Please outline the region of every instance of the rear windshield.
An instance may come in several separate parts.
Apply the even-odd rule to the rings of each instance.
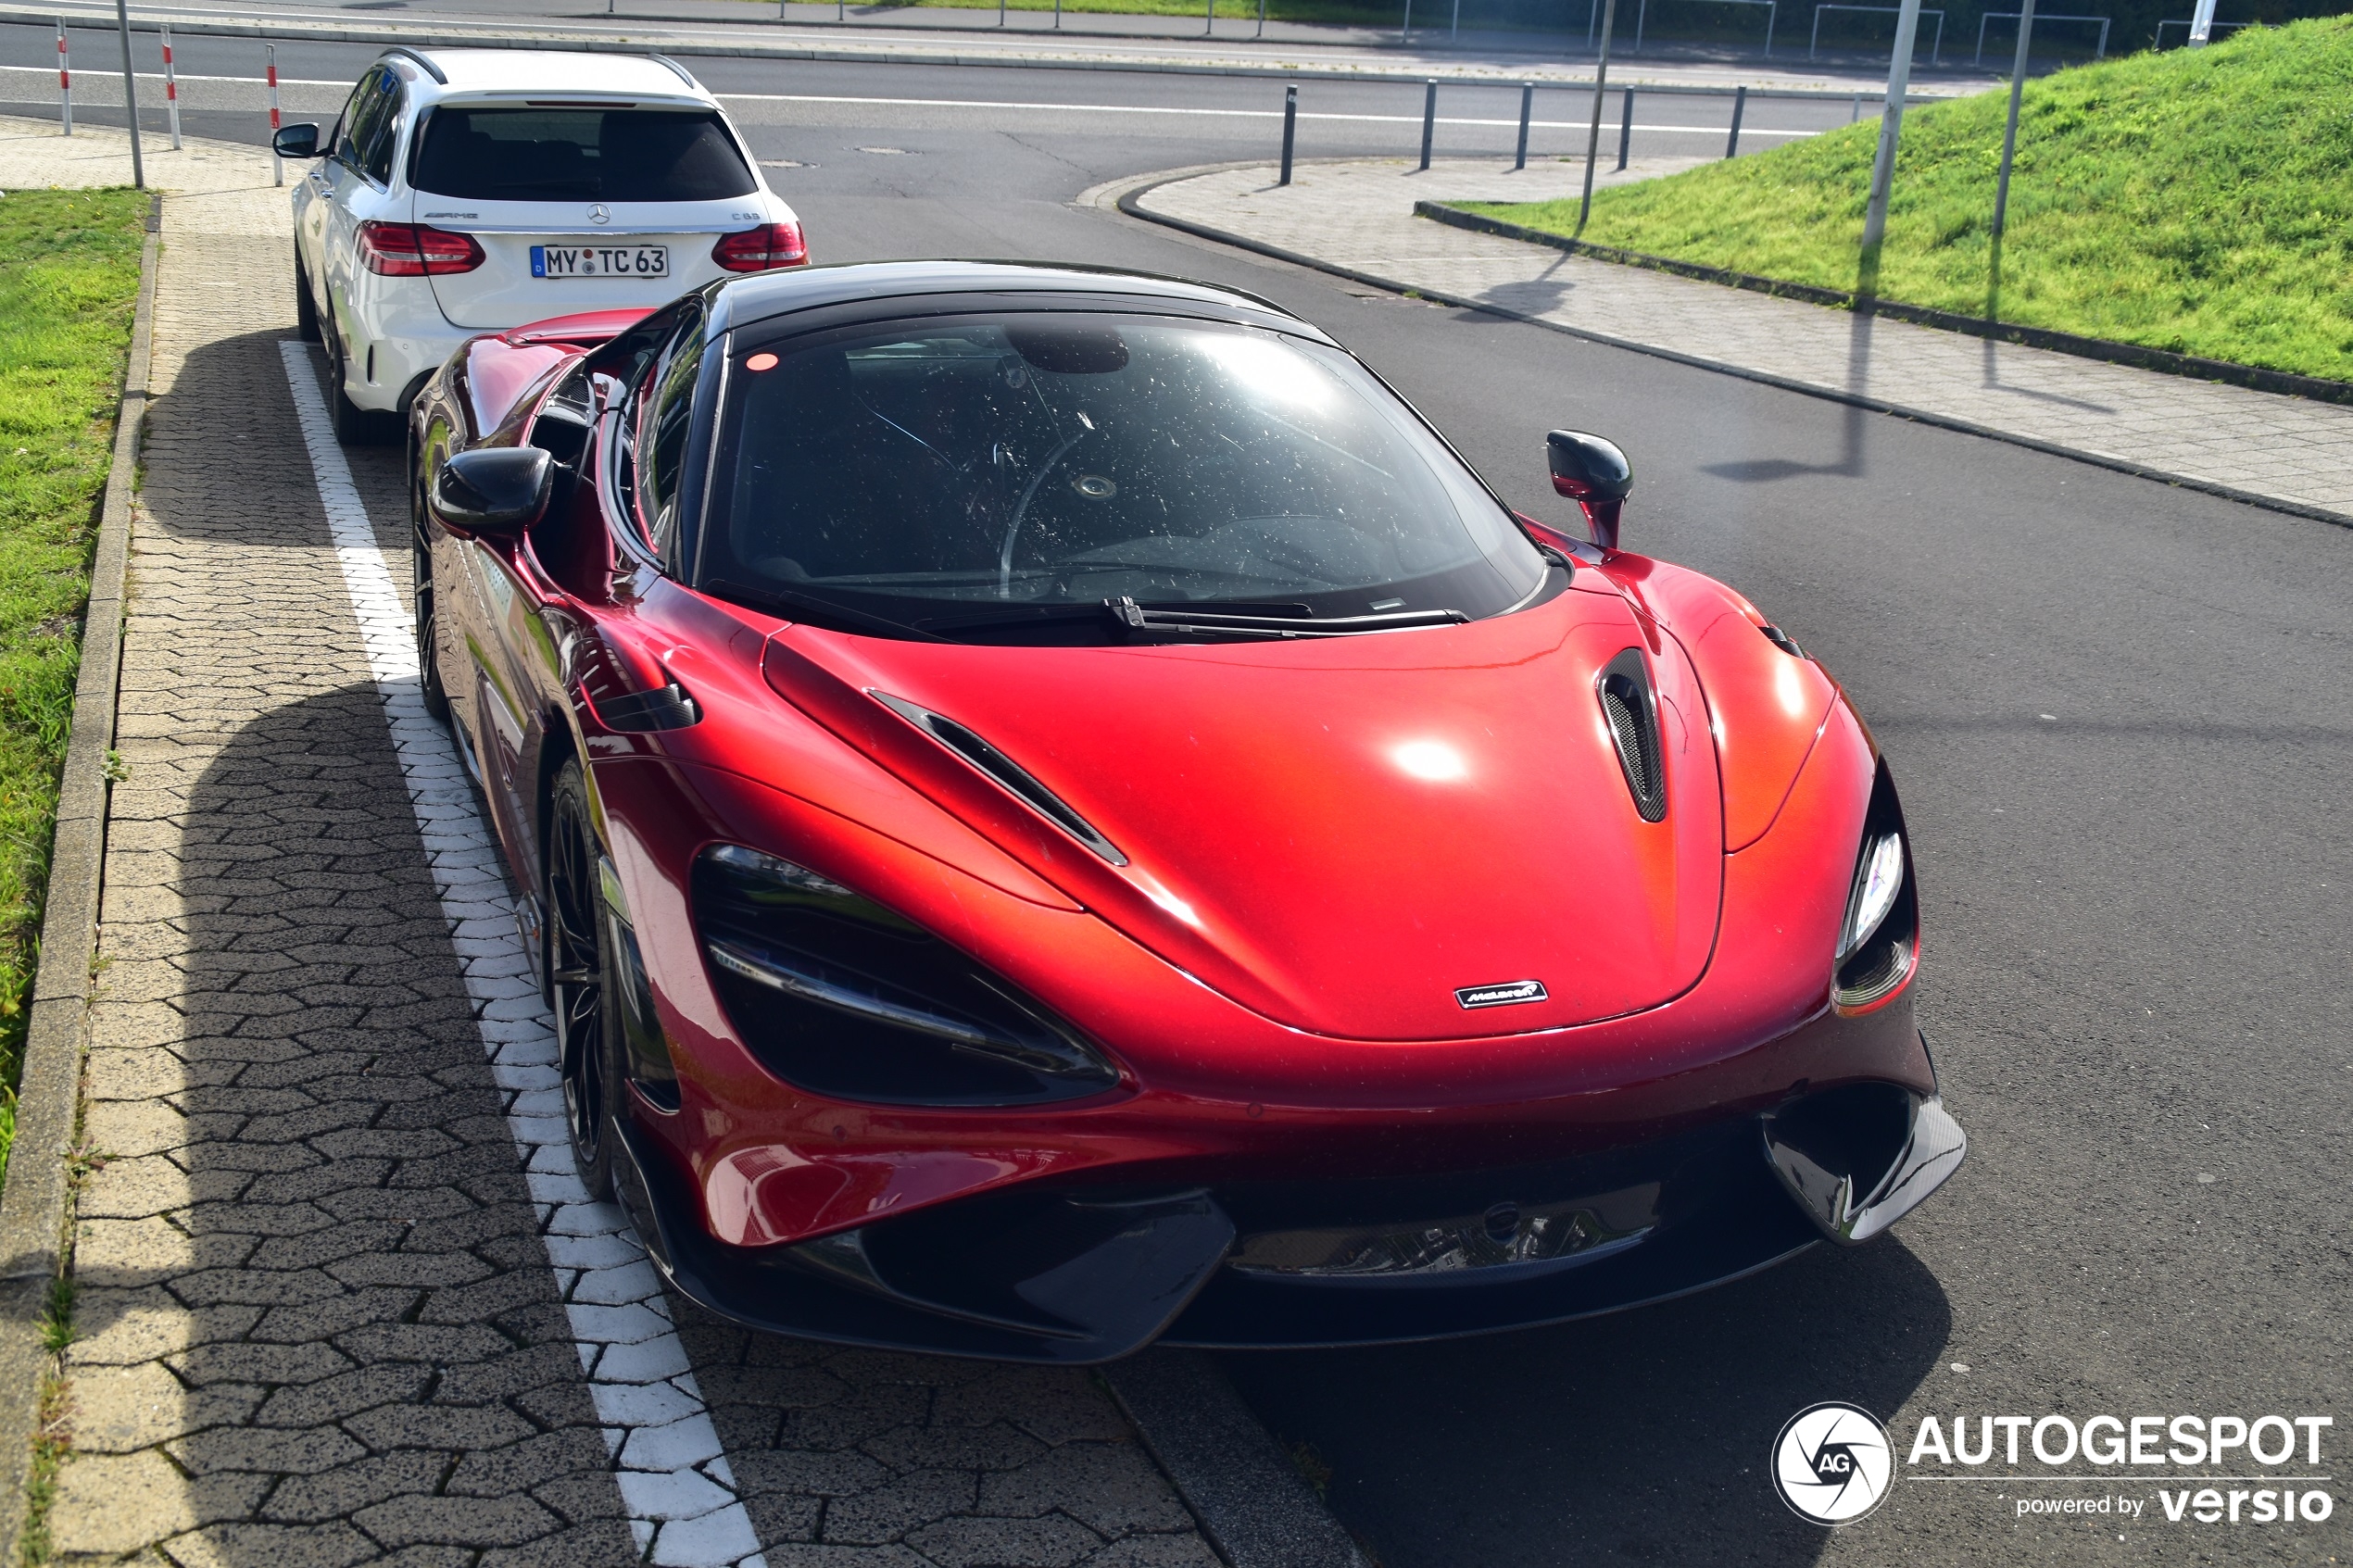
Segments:
[[[422,192],[471,200],[646,202],[713,200],[746,195],[755,189],[752,177],[717,115],[709,111],[526,107],[444,107],[433,111],[416,162],[413,185]]]
[[[1146,604],[1279,604],[1319,616],[1453,609],[1473,618],[1507,608],[1539,586],[1543,564],[1500,504],[1416,416],[1345,354],[1302,339],[1214,322],[1060,314],[902,323],[739,354],[719,508],[704,540],[701,577],[819,600],[921,629],[991,607],[1083,606],[1126,596]]]

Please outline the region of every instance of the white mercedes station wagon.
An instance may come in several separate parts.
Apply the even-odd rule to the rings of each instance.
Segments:
[[[297,309],[302,331],[320,339],[329,360],[335,432],[346,442],[389,437],[422,383],[469,337],[561,315],[659,306],[708,281],[807,262],[799,220],[773,192],[714,97],[683,68],[664,57],[585,53],[391,48],[363,74],[334,126],[286,125],[274,138],[281,156],[316,162],[293,191]]]

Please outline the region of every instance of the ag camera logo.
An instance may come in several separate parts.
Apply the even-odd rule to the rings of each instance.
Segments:
[[[1883,1499],[1893,1480],[1893,1448],[1886,1429],[1872,1414],[1854,1405],[1831,1400],[1803,1409],[1783,1426],[1772,1448],[1771,1473],[1777,1493],[1793,1512],[1811,1523],[1831,1526],[1848,1524],[1872,1512]]]

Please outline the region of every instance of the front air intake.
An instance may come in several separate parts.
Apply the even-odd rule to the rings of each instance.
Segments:
[[[1597,696],[1634,804],[1643,822],[1662,822],[1667,810],[1667,796],[1655,705],[1645,659],[1638,647],[1626,648],[1604,668],[1596,683]]]

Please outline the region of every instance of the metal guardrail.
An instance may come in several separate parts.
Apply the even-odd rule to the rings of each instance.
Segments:
[[[1765,57],[1770,58],[1773,33],[1777,18],[1777,0],[1689,0],[1692,3],[1763,6],[1768,12],[1764,48]],[[1641,54],[1647,7],[1651,0],[1640,0],[1637,31],[1631,54]]]
[[[2037,27],[2055,22],[2097,22],[2099,30],[2095,59],[2104,57],[2111,19],[2106,17],[2037,14],[2034,20]],[[1982,14],[1981,23],[1973,66],[1982,66],[1987,22],[1995,19],[2021,20],[2021,12],[1990,13]]]
[[[1809,44],[1809,62],[1816,57],[1821,15],[1825,11],[1869,12],[1894,15],[1900,14],[1900,6],[1851,4],[1820,4],[1815,7],[1812,40]],[[1918,14],[1922,17],[1934,16],[1937,19],[1931,54],[1931,65],[1941,65],[1941,36],[1944,12],[1940,8],[1922,8]]]

